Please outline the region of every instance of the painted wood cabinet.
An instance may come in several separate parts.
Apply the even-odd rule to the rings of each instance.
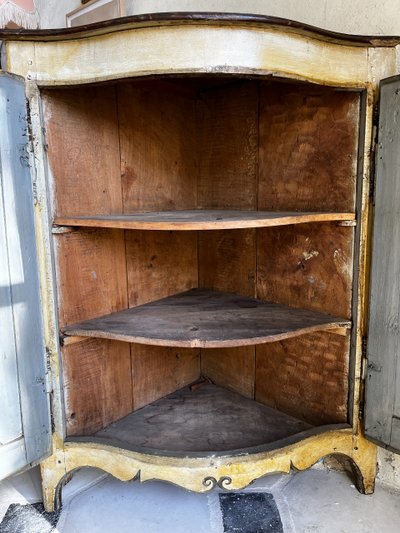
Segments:
[[[396,391],[399,297],[397,146],[397,79],[384,82],[381,98],[379,140],[376,146],[379,81],[397,73],[396,48],[399,40],[341,36],[276,19],[254,16],[191,14],[138,16],[81,28],[3,34],[3,68],[24,83],[27,101],[27,143],[30,153],[44,338],[51,375],[52,451],[41,461],[45,507],[52,510],[70,473],[83,466],[99,467],[120,479],[164,480],[201,493],[216,487],[239,489],[267,473],[307,468],[330,454],[352,463],[359,489],[369,494],[374,486],[377,442],[392,448],[400,448]],[[364,422],[365,382],[367,386],[366,418]]]

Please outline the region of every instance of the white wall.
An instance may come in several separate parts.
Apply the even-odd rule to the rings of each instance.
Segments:
[[[398,0],[252,0],[126,0],[126,11],[128,15],[133,14],[172,11],[209,11],[255,13],[287,18],[344,33],[400,35],[400,12]],[[42,28],[52,28],[65,26],[65,15],[82,4],[79,0],[36,0],[41,17]]]

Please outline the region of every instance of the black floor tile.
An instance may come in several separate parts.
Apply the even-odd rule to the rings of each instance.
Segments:
[[[14,504],[10,505],[0,525],[0,533],[51,533],[56,526],[60,515],[60,511],[51,513],[45,512],[42,504],[40,503],[29,505]]]
[[[222,493],[219,495],[221,508],[223,519],[224,533],[283,533],[283,528],[279,512],[272,494],[266,493]]]

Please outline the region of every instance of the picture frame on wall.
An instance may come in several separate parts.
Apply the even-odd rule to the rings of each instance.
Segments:
[[[66,15],[66,23],[67,27],[74,27],[112,19],[124,16],[126,14],[125,5],[125,0],[82,0],[82,5],[78,8],[72,11]]]

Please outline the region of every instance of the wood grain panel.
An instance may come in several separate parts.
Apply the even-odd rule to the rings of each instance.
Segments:
[[[322,223],[300,225],[258,230],[257,295],[260,299],[323,312],[347,318],[351,317],[351,310],[354,227],[341,227],[334,224]]]
[[[345,337],[324,332],[318,332],[293,339],[256,347],[256,370],[255,399],[260,402],[315,425],[347,422],[348,368],[349,336]]]
[[[115,89],[109,85],[108,87],[94,87],[69,90],[43,91],[44,117],[49,161],[54,180],[52,187],[55,197],[55,214],[58,216],[118,213],[122,211],[119,141]]]
[[[236,293],[246,296],[255,297],[256,257],[256,230],[252,229],[244,230],[230,230],[199,233],[199,287]]]
[[[354,211],[360,98],[359,93],[303,84],[265,83],[260,89],[260,138],[259,161],[259,209],[288,210]]]
[[[200,350],[196,349],[169,348],[131,344],[132,366],[133,396],[134,410],[136,410],[185,386],[197,380],[200,376],[200,358],[199,354]]]
[[[164,232],[126,231],[126,247],[128,282],[129,300],[129,307],[143,304],[198,286],[197,247],[197,233],[188,232]]]
[[[258,94],[257,85],[253,82],[239,82],[201,93],[197,106],[198,123],[199,168],[198,208],[204,208],[257,209],[257,161],[258,139]]]
[[[80,231],[55,236],[56,272],[58,289],[59,321],[61,327],[78,321],[95,317],[128,308],[127,289],[127,281],[124,234],[122,230],[85,229]]]
[[[154,80],[150,82],[123,84],[118,86],[118,110],[120,129],[122,187],[123,185],[124,212],[156,210],[191,209],[196,208],[196,191],[197,167],[195,145],[195,97],[167,82]]]
[[[254,399],[255,361],[255,346],[246,346],[246,347],[211,349],[201,350],[201,374],[208,378],[217,385],[237,392],[247,398]]]
[[[131,412],[133,407],[132,398],[131,364],[129,344],[106,340],[90,339],[62,348],[65,409],[67,435],[88,435],[125,416]]]

